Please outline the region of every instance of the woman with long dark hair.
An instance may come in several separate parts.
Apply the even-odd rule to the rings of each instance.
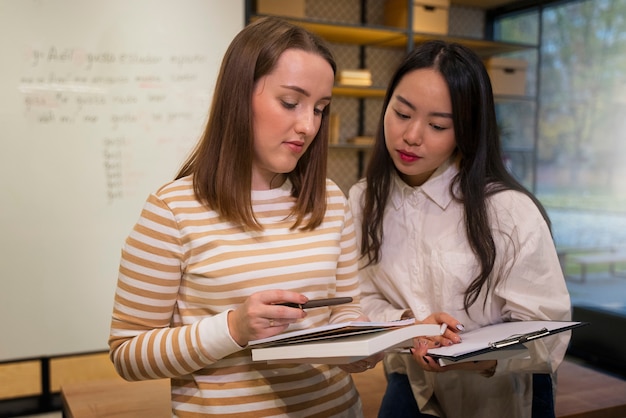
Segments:
[[[375,142],[366,171],[366,177],[350,189],[350,203],[354,214],[361,257],[362,307],[371,320],[391,320],[407,317],[423,320],[433,313],[441,311],[450,314],[468,330],[505,321],[532,320],[569,320],[570,300],[551,235],[548,217],[540,202],[507,171],[502,159],[493,96],[489,77],[480,58],[465,46],[441,41],[431,41],[418,46],[409,54],[394,74],[385,97]],[[452,339],[420,340],[411,354],[388,354],[384,361],[389,383],[381,409],[380,417],[428,416],[451,417],[510,417],[553,416],[553,377],[566,352],[569,332],[529,343],[529,358],[470,362],[441,367],[427,355],[427,349],[435,344],[453,344]]]

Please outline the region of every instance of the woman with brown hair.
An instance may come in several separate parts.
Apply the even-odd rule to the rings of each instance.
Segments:
[[[120,375],[129,380],[171,378],[173,415],[178,417],[215,416],[224,417],[295,416],[346,417],[361,416],[361,403],[348,371],[363,371],[379,357],[342,367],[314,364],[272,364],[252,362],[248,342],[292,330],[361,319],[355,233],[347,200],[339,188],[326,177],[329,108],[336,67],[330,51],[320,39],[305,30],[276,18],[262,18],[243,29],[233,40],[224,57],[217,82],[207,127],[198,145],[173,182],[168,183],[148,198],[140,217],[123,247],[110,336],[110,355]],[[310,299],[351,296],[354,303],[306,310],[277,305],[282,302],[303,303]]]

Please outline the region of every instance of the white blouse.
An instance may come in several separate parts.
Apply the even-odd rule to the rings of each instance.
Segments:
[[[463,308],[463,293],[478,272],[479,264],[467,240],[462,203],[454,199],[450,191],[451,181],[458,172],[456,164],[451,161],[441,166],[422,187],[410,187],[394,174],[392,190],[384,217],[384,231],[381,263],[361,268],[362,307],[371,320],[396,320],[407,309],[411,309],[417,319],[422,319],[435,312],[447,312],[460,321],[468,331],[486,325],[511,320],[569,320],[571,316],[569,295],[550,232],[538,209],[528,197],[516,191],[503,191],[489,198],[488,204],[491,227],[497,250],[494,272],[503,279],[487,294],[482,292],[467,314]],[[495,376],[486,378],[475,372],[451,371],[443,373],[424,372],[409,354],[389,354],[385,360],[387,371],[406,373],[412,382],[413,390],[422,412],[448,417],[530,417],[532,398],[532,373],[554,373],[565,355],[570,336],[568,332],[529,343],[531,356],[527,359],[499,360]],[[360,243],[362,219],[361,201],[365,188],[363,180],[350,189],[349,196],[357,231],[357,242]]]

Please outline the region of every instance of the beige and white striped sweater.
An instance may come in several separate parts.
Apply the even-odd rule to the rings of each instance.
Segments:
[[[344,195],[332,181],[327,181],[328,208],[323,224],[312,231],[289,230],[294,220],[286,219],[294,203],[290,181],[278,189],[251,192],[255,214],[265,230],[258,232],[251,232],[222,220],[215,211],[209,210],[195,199],[191,179],[187,177],[169,183],[148,198],[139,220],[127,239],[122,251],[110,336],[111,357],[120,375],[129,380],[171,377],[173,417],[213,416],[226,417],[292,416],[347,417],[360,415],[360,401],[350,376],[336,367],[321,365],[270,364],[252,362],[249,349],[242,348],[230,337],[227,324],[227,312],[241,303],[252,293],[267,289],[287,289],[303,293],[311,299],[338,296],[351,296],[358,302],[357,251],[351,213]],[[291,326],[290,330],[352,320],[362,314],[355,303],[334,308],[310,309],[306,318]]]

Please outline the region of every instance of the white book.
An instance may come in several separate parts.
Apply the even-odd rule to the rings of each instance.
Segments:
[[[344,86],[353,86],[368,87],[372,85],[372,80],[368,79],[348,78],[344,77],[340,77],[338,80],[338,84]]]
[[[360,323],[356,322],[334,325],[336,330],[352,329],[355,333],[335,335],[332,333],[303,340],[290,340],[268,344],[258,340],[250,343],[253,361],[260,361],[288,363],[345,364],[360,360],[380,352],[405,348],[413,346],[412,339],[416,337],[441,335],[445,328],[436,324],[414,324],[414,320],[405,321],[411,325],[375,326],[370,324],[380,325],[380,323]]]
[[[345,69],[339,71],[339,77],[341,78],[360,79],[364,79],[371,80],[371,71],[367,69]]]

